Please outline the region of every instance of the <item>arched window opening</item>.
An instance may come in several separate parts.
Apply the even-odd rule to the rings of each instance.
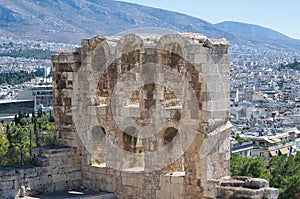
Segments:
[[[134,42],[129,42],[124,45],[121,52],[122,52],[120,59],[121,63],[121,74],[123,74],[131,70],[135,65],[140,63],[140,58],[141,52],[139,44]]]
[[[93,165],[97,165],[104,164],[106,160],[106,138],[106,132],[104,128],[101,126],[97,125],[92,128],[91,145],[91,156],[92,154],[91,160],[91,164]]]
[[[123,135],[123,149],[130,152],[134,153],[136,152],[137,140],[138,142],[137,133],[137,129],[134,127],[127,127],[124,132]]]
[[[107,69],[102,73],[97,85],[96,91],[95,95],[97,100],[96,105],[107,105],[107,99],[111,94],[111,89],[109,88],[113,88],[116,82],[117,76],[117,65],[114,63],[110,64]]]
[[[164,50],[160,51],[161,61],[162,64],[170,66],[170,67],[178,72],[182,71],[181,70],[181,68],[184,64],[184,60],[181,46],[177,43],[169,43],[165,45]]]
[[[177,129],[173,127],[170,127],[166,129],[164,133],[163,139],[164,143],[164,145],[166,145],[170,143],[171,143],[178,133],[178,130]]]
[[[168,147],[171,151],[173,147],[177,148],[175,147],[173,142],[176,137],[178,134],[178,129],[177,129],[173,127],[168,127],[170,128],[165,129],[163,136],[163,140],[164,146]],[[180,172],[184,171],[184,157],[179,157],[179,158],[175,160],[169,165],[164,168],[162,172],[166,174],[167,173]]]

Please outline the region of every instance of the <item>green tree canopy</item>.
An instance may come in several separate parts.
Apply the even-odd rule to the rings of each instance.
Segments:
[[[298,152],[296,156],[278,156],[274,157],[269,161],[265,161],[259,157],[245,157],[239,154],[235,155],[231,154],[231,166],[230,170],[232,176],[243,176],[263,178],[269,180],[271,187],[279,188],[279,199],[300,199],[300,152]]]

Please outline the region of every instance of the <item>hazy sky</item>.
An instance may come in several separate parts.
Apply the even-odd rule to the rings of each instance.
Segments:
[[[119,0],[133,3],[175,11],[200,18],[212,23],[216,23],[224,21],[236,21],[249,23],[263,26],[285,34],[288,36],[295,38],[300,39],[300,0],[204,0],[134,0]]]

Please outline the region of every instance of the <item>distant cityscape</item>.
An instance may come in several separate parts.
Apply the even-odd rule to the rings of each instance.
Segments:
[[[278,49],[268,50],[259,46],[255,49],[251,48],[238,46],[233,46],[231,49],[232,54],[231,61],[231,89],[230,93],[231,103],[231,116],[230,120],[233,125],[231,143],[231,151],[236,154],[239,153],[245,156],[259,156],[268,159],[274,156],[289,155],[295,155],[300,149],[300,71],[282,67],[287,64],[299,61],[299,55]]]
[[[270,158],[274,156],[289,155],[293,155],[300,150],[300,71],[288,68],[284,68],[281,66],[299,60],[300,54],[293,52],[287,52],[283,49],[271,49],[266,46],[258,46],[255,48],[238,44],[231,46],[231,87],[230,98],[231,107],[230,120],[233,125],[231,143],[231,149],[232,153],[239,153],[245,156],[260,156],[266,158]],[[14,116],[20,111],[30,113],[42,107],[43,111],[52,111],[54,104],[54,99],[52,95],[52,77],[51,79],[52,66],[50,59],[39,59],[19,57],[2,56],[0,60],[0,74],[15,73],[23,72],[30,73],[40,70],[42,75],[22,84],[12,85],[6,84],[0,85],[0,121],[13,120]],[[40,41],[14,39],[6,37],[0,37],[0,53],[9,53],[13,51],[31,50],[66,51],[75,48],[76,44],[69,44]]]
[[[21,84],[9,85],[11,84],[4,84],[0,85],[0,120],[12,120],[19,111],[27,113],[31,113],[33,111],[37,111],[38,108],[42,108],[46,112],[52,110],[54,105],[54,99],[52,95],[52,79],[51,75],[52,71],[52,65],[49,57],[48,59],[40,59],[20,57],[1,56],[0,63],[0,75],[16,73],[26,73],[28,74],[38,72],[39,76]],[[22,40],[9,37],[0,37],[0,54],[8,54],[16,51],[20,52],[26,50],[43,50],[51,52],[56,52],[68,50],[75,48],[77,46],[73,44],[56,43],[44,41]]]

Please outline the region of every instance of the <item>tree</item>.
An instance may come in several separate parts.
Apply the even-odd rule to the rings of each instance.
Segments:
[[[39,137],[38,131],[37,128],[37,120],[38,119],[34,118],[34,132],[35,138],[36,146],[40,146]]]
[[[300,199],[300,152],[298,152],[296,156],[278,156],[274,157],[266,163],[260,158],[249,158],[239,155],[231,155],[231,166],[230,170],[232,176],[243,176],[263,178],[269,180],[271,187],[279,188],[279,199]]]
[[[270,174],[266,168],[265,164],[262,158],[258,157],[253,157],[249,158],[245,157],[240,154],[232,154],[231,157],[231,165],[230,169],[232,177],[233,176],[245,176],[257,178],[263,178],[268,180],[270,178]]]
[[[38,118],[42,117],[43,113],[42,108],[40,105],[37,112],[37,116]]]
[[[0,161],[0,165],[4,165],[7,164],[7,159],[6,157],[9,145],[8,139],[6,137],[4,133],[5,132],[2,132],[1,128],[0,130],[0,158],[1,156]]]
[[[42,146],[49,146],[55,144],[55,123],[50,121],[54,114],[49,114],[43,113],[38,119],[33,112],[32,117],[28,115],[15,116],[15,122],[5,124],[6,125],[5,132],[1,132],[2,129],[0,127],[0,166],[17,166],[20,164],[24,164],[31,163],[31,147]],[[40,134],[39,130],[43,130],[43,135]],[[3,122],[2,126],[5,125]]]
[[[300,199],[300,177],[299,173],[297,174],[295,174],[287,178],[287,182],[285,187],[281,188],[284,191],[280,192],[280,197],[278,198],[293,199]]]
[[[8,84],[12,85],[19,84],[29,81],[37,76],[33,73],[21,72],[17,72],[19,73],[4,73],[0,74],[0,84]]]
[[[270,185],[274,187],[279,188],[280,192],[279,198],[295,198],[300,196],[300,152],[298,152],[296,156],[288,156],[290,157],[284,156],[276,157],[272,158],[269,164],[269,169],[271,172]]]
[[[20,119],[19,124],[23,126],[28,125],[30,122],[30,118],[29,118],[24,117]]]
[[[50,122],[55,122],[54,117],[51,110],[50,109],[49,118],[49,122],[52,123]]]
[[[9,163],[10,165],[14,165],[20,163],[22,164],[24,162],[23,153],[28,151],[26,146],[29,139],[29,133],[27,128],[19,125],[15,125],[13,126],[8,128],[7,133],[7,138],[9,143],[8,152]]]
[[[19,119],[17,115],[15,115],[14,119],[14,123],[17,124],[19,123]]]
[[[9,52],[0,53],[0,56],[20,57],[30,58],[41,59],[50,59],[52,54],[55,54],[56,52],[48,50],[38,49],[27,49],[23,50],[17,50]]]

